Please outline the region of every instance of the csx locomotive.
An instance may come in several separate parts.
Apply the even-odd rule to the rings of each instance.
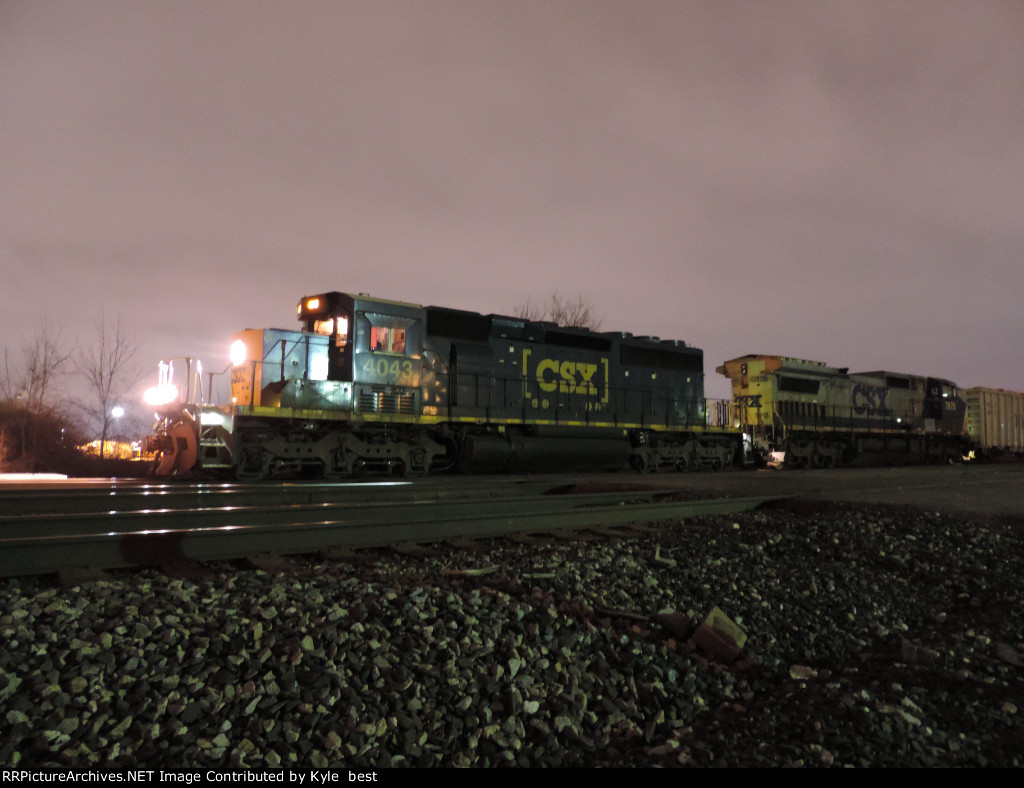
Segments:
[[[206,404],[198,368],[188,359],[183,369],[161,364],[161,383],[146,399],[157,407],[158,426],[148,448],[157,454],[156,473],[175,474],[208,471],[255,479],[290,472],[336,479],[366,469],[416,475],[451,468],[478,471],[630,466],[638,470],[710,468],[759,463],[777,451],[791,467],[826,467],[865,463],[909,464],[960,460],[970,449],[1024,450],[1024,395],[985,389],[960,390],[949,380],[882,371],[852,374],[846,369],[782,356],[748,355],[727,361],[716,370],[732,380],[731,402],[704,399],[703,352],[681,341],[559,326],[551,323],[330,292],[303,298],[297,307],[301,330],[249,329],[238,335],[231,348],[231,403]]]
[[[159,405],[157,433],[150,448],[158,452],[157,473],[174,474],[200,470],[228,472],[240,478],[261,478],[290,471],[336,478],[364,469],[419,474],[452,467],[474,471],[568,467],[717,468],[733,464],[739,453],[739,434],[722,418],[709,418],[704,394],[703,351],[679,341],[562,327],[549,323],[330,292],[303,298],[297,307],[301,330],[247,329],[232,343],[231,405],[196,404],[192,386],[175,387],[170,366],[162,366],[162,385],[147,400]]]
[[[915,464],[958,461],[968,452],[968,438],[965,432],[966,403],[954,383],[941,379],[880,371],[850,374],[846,368],[829,367],[822,363],[779,356],[749,355],[725,362],[717,371],[732,380],[733,422],[749,436],[760,455],[775,451],[784,455],[786,464],[792,467],[834,467],[855,462],[881,461],[897,464]]]

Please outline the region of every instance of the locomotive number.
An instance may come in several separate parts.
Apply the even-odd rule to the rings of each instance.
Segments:
[[[365,375],[397,380],[413,377],[413,365],[411,360],[391,359],[383,357],[374,358],[370,357],[364,362],[362,370]]]

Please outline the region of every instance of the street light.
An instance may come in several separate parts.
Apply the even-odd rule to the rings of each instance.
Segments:
[[[113,419],[117,420],[123,417],[125,414],[124,406],[116,405],[110,410],[110,415]],[[104,460],[105,456],[106,430],[106,425],[104,425],[104,435],[101,439],[100,446],[100,458]]]

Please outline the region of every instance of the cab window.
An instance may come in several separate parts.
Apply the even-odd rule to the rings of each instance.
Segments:
[[[406,330],[402,328],[379,326],[371,326],[370,347],[372,351],[379,352],[404,355],[406,347]]]
[[[346,347],[348,340],[348,319],[344,316],[339,316],[323,320],[316,320],[313,324],[313,331],[318,334],[333,337],[337,347],[342,348]]]

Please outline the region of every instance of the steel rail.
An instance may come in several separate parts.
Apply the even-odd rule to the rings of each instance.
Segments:
[[[108,569],[234,559],[265,553],[291,555],[327,550],[378,547],[409,542],[428,543],[454,539],[505,536],[512,534],[630,524],[750,510],[773,498],[722,498],[699,501],[657,501],[653,492],[638,492],[451,500],[426,505],[420,500],[184,508],[7,516],[0,517],[0,577],[41,574],[85,568]]]
[[[0,516],[47,514],[63,514],[75,515],[91,512],[194,508],[224,506],[304,505],[371,501],[408,499],[424,502],[492,497],[528,497],[554,493],[565,487],[549,479],[508,480],[500,481],[475,478],[471,484],[439,483],[456,477],[443,480],[433,479],[415,481],[377,479],[348,482],[315,482],[249,483],[228,482],[160,483],[115,480],[89,483],[72,483],[46,487],[36,486],[10,487],[0,484]],[[621,484],[616,492],[614,482],[606,495],[663,495],[679,491],[650,484]]]

